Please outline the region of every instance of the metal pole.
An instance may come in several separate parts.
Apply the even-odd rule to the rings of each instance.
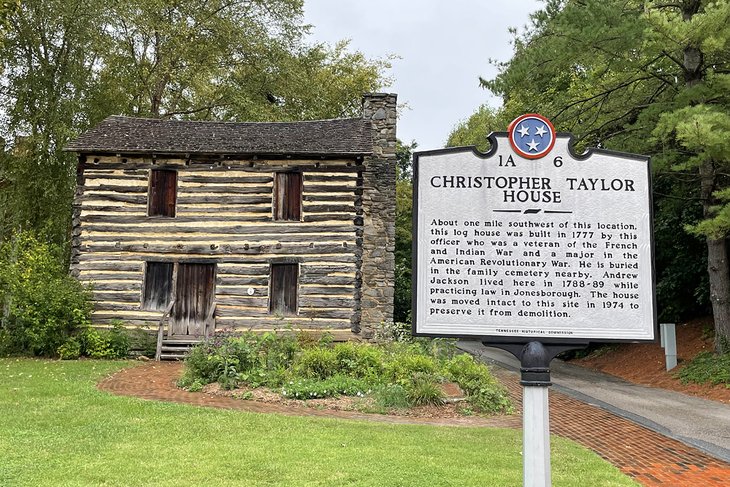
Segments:
[[[521,355],[521,383],[523,387],[523,487],[551,487],[551,482],[548,388],[551,384],[549,365],[552,357],[541,342],[531,342],[525,345]]]
[[[549,487],[551,482],[549,425],[548,394],[548,388],[543,386],[523,386],[523,486],[528,487]]]
[[[496,343],[482,342],[486,346],[500,348],[513,354],[521,362],[521,383],[523,387],[523,487],[551,487],[549,420],[548,388],[551,384],[549,364],[556,355],[564,351],[585,348],[589,343],[549,344],[534,341],[527,343]]]

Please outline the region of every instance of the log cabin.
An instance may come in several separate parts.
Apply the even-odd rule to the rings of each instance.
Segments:
[[[364,95],[361,118],[269,123],[185,121],[110,116],[65,147],[78,155],[78,173],[73,215],[72,274],[92,287],[94,305],[92,324],[107,327],[112,320],[122,320],[126,326],[143,326],[158,331],[158,358],[175,358],[185,347],[217,332],[293,328],[299,330],[328,330],[338,339],[370,339],[377,324],[392,320],[394,283],[396,95],[377,93]]]

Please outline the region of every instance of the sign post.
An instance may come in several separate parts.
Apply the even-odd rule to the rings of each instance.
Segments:
[[[572,152],[570,134],[556,133],[550,121],[534,113],[517,118],[505,133],[490,134],[491,150],[484,155],[471,148],[453,148],[414,154],[414,207],[413,332],[415,336],[470,338],[510,351],[521,361],[523,390],[524,478],[525,486],[550,486],[548,410],[549,362],[561,351],[585,347],[589,342],[654,341],[656,328],[650,171],[648,157],[597,149],[578,155]]]

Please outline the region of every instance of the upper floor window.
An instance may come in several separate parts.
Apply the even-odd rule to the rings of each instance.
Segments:
[[[275,174],[274,182],[273,201],[273,220],[297,221],[301,221],[302,195],[302,174],[295,172],[280,172]]]
[[[153,169],[150,175],[148,197],[148,216],[159,216],[174,217],[176,212],[177,180],[177,172],[173,170]]]

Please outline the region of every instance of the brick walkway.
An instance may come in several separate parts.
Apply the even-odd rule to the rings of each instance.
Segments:
[[[724,487],[730,484],[730,464],[716,459],[678,441],[669,438],[594,406],[589,405],[551,390],[550,395],[550,414],[551,432],[572,440],[590,449],[645,486],[697,487]],[[444,419],[440,420],[377,415],[343,411],[326,411],[303,407],[287,407],[275,404],[246,401],[225,397],[185,392],[175,387],[174,382],[181,375],[181,363],[154,363],[122,370],[101,382],[99,388],[112,393],[149,399],[256,412],[274,412],[284,414],[355,419],[407,424],[427,424],[456,426],[521,427],[521,417],[517,414],[506,417]],[[497,369],[497,375],[510,391],[515,402],[520,406],[521,392],[517,374]]]

